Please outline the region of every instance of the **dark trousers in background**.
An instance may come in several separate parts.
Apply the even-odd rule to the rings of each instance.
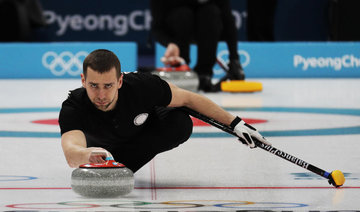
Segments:
[[[334,41],[360,41],[360,29],[358,25],[358,21],[360,20],[360,15],[359,11],[360,7],[360,0],[330,0],[330,25],[331,23],[330,30],[330,39]]]
[[[194,70],[200,75],[205,75],[212,76],[212,69],[216,61],[216,56],[217,44],[219,41],[221,36],[222,28],[221,14],[219,8],[213,4],[204,4],[206,5],[199,6],[195,8],[191,7],[181,7],[173,9],[169,14],[167,19],[167,23],[172,35],[176,36],[176,41],[180,49],[180,55],[188,64],[191,60],[189,55],[191,43],[196,43],[198,51],[197,52],[197,62]]]
[[[33,29],[38,27],[42,27],[46,25],[45,20],[42,13],[42,8],[38,0],[0,0],[0,25],[2,29],[0,36],[0,41],[30,41],[31,39]]]
[[[274,41],[274,23],[277,0],[248,0],[247,3],[247,37],[248,41]]]

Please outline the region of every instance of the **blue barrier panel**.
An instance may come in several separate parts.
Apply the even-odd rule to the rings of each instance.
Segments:
[[[82,63],[86,56],[92,51],[96,49],[108,49],[114,52],[119,57],[123,71],[129,72],[136,70],[137,64],[137,44],[130,42],[103,42],[87,43],[78,42],[74,43],[70,42],[64,43],[0,43],[0,78],[78,78],[82,72]]]
[[[347,78],[360,77],[360,42],[298,42],[262,43],[238,42],[238,51],[247,77],[252,78],[319,78],[323,77],[328,78]],[[218,46],[217,57],[226,62],[228,61],[228,52],[226,44],[221,42]],[[158,44],[156,45],[156,67],[162,66],[160,59],[164,55],[165,48]],[[191,58],[190,67],[194,67],[196,60],[196,46],[192,45],[190,54]],[[214,78],[219,78],[225,74],[218,65],[214,65]]]

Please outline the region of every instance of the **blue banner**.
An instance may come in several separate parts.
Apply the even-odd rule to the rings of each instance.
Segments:
[[[250,78],[338,78],[347,78],[360,77],[360,42],[290,42],[272,43],[238,42],[238,52],[247,77]],[[225,43],[219,43],[217,54],[217,58],[225,63],[228,63],[228,51]],[[160,60],[166,49],[157,43],[156,50],[156,66],[159,67],[163,66]],[[192,45],[190,54],[191,60],[190,67],[194,67],[196,60],[196,46]],[[216,64],[214,67],[214,78],[219,78],[224,75],[224,71]]]
[[[129,72],[136,70],[137,64],[137,47],[136,43],[126,42],[97,42],[91,43],[75,42],[77,43],[69,42],[65,43],[0,43],[0,78],[78,78],[82,72],[82,63],[86,56],[92,51],[96,49],[107,49],[113,51],[118,57],[121,63],[122,71]]]

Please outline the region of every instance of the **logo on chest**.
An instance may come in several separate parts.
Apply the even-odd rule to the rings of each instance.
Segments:
[[[139,126],[143,124],[144,124],[147,119],[149,114],[147,113],[142,113],[138,115],[137,115],[134,120],[134,124],[137,126]]]

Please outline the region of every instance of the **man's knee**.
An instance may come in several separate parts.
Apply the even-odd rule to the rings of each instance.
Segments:
[[[156,139],[152,142],[153,146],[157,151],[161,152],[169,150],[175,148],[189,139],[192,133],[193,125],[192,121],[189,115],[183,111],[176,108],[164,108],[169,110],[165,117],[159,120],[159,124],[157,127],[157,134]]]
[[[193,123],[189,115],[183,111],[178,109],[176,109],[172,111],[171,112],[167,118],[173,122],[173,127],[171,128],[171,132],[170,132],[173,136],[179,143],[180,144],[188,140],[192,133],[193,127]]]
[[[188,140],[192,133],[193,124],[191,119],[187,113],[175,108],[157,108],[155,116],[149,126],[146,132],[132,142],[137,145],[124,148],[120,146],[118,150],[112,153],[116,160],[123,163],[134,172],[135,172],[148,162],[159,153],[170,150],[178,146]]]

